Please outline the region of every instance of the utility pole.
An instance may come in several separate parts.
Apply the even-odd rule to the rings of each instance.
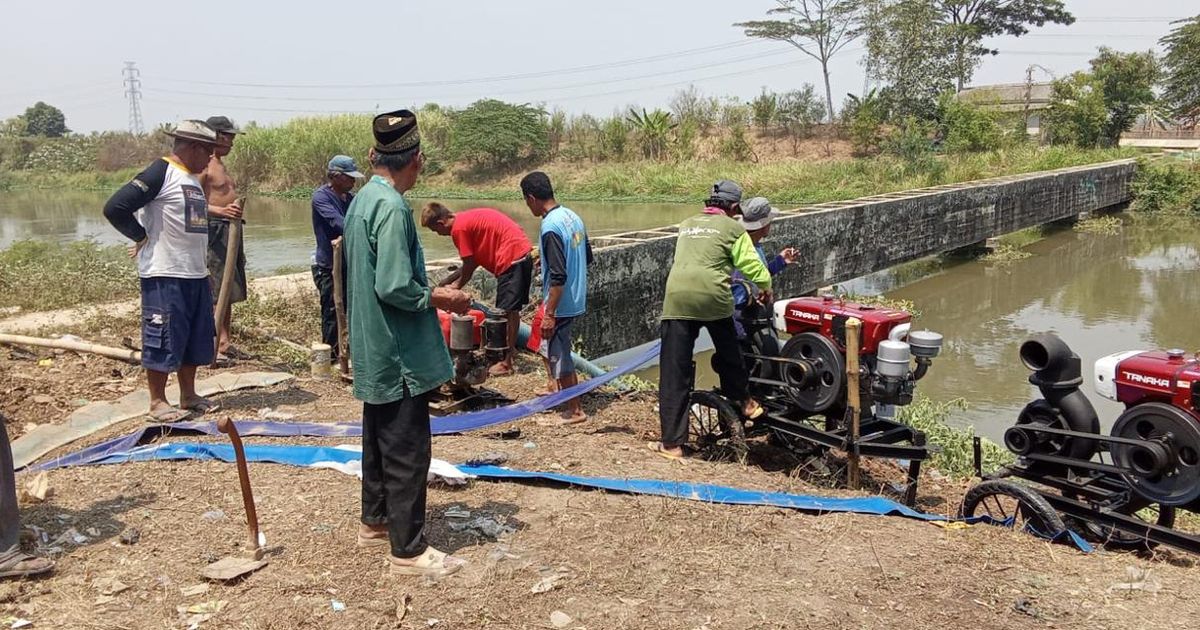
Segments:
[[[141,91],[140,71],[136,67],[135,62],[127,61],[123,70],[123,84],[125,88],[125,94],[129,101],[129,115],[128,124],[130,133],[136,135],[143,135],[145,131],[140,107]]]

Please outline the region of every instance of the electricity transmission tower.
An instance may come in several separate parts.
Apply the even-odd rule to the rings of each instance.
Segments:
[[[145,133],[140,106],[141,90],[140,72],[136,67],[135,62],[126,61],[123,71],[123,83],[126,88],[125,93],[129,101],[129,114],[128,125],[130,134],[141,135]]]

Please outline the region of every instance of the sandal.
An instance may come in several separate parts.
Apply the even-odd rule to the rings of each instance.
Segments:
[[[186,409],[199,415],[203,415],[215,412],[221,410],[221,405],[205,398],[199,398],[185,406]]]
[[[421,555],[413,559],[411,563],[399,564],[394,556],[385,557],[385,563],[391,575],[422,576],[436,579],[450,575],[458,571],[466,564],[465,560],[450,555],[429,546],[426,551]]]
[[[9,578],[23,578],[41,575],[48,573],[54,569],[55,563],[49,559],[29,555],[16,550],[5,553],[0,553],[0,579]]]
[[[154,422],[164,424],[170,424],[182,421],[187,419],[192,415],[189,410],[172,407],[164,407],[156,411],[152,411],[146,414],[146,418],[148,422]]]
[[[753,399],[751,399],[746,402],[753,403],[753,406],[749,412],[745,412],[745,406],[743,406],[743,416],[748,420],[756,420],[764,414],[766,410],[763,406]]]
[[[675,461],[681,463],[686,463],[685,455],[678,455],[666,450],[662,442],[650,442],[646,444],[650,450],[655,452],[659,456],[671,461]]]

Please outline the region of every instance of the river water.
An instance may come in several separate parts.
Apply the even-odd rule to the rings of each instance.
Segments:
[[[69,240],[92,239],[105,244],[125,243],[125,239],[107,223],[101,212],[108,195],[96,192],[72,191],[17,190],[0,193],[0,250],[21,239]],[[245,206],[246,222],[244,236],[248,270],[253,275],[269,275],[279,269],[308,269],[315,244],[311,221],[311,207],[308,199],[284,199],[268,197],[250,197]],[[687,204],[624,204],[597,202],[579,202],[568,205],[582,217],[591,235],[596,236],[673,224],[696,211],[696,206]],[[412,203],[417,213],[427,201],[439,201],[455,211],[483,205],[499,209],[517,221],[531,237],[537,237],[538,221],[521,201],[477,201],[414,199]],[[456,257],[451,240],[421,229],[419,233],[428,260]]]
[[[1018,345],[1030,335],[1051,330],[1061,335],[1083,359],[1086,383],[1091,383],[1091,364],[1099,357],[1122,350],[1179,347],[1190,351],[1200,349],[1200,328],[1195,321],[1200,305],[1200,222],[1126,217],[1119,235],[1102,235],[1059,229],[1025,248],[1031,257],[1006,264],[931,258],[849,282],[845,287],[859,293],[880,293],[912,301],[921,313],[916,324],[945,334],[945,348],[917,390],[936,400],[965,399],[969,407],[955,416],[954,423],[973,426],[982,434],[998,440],[1024,404],[1036,395],[1017,356]],[[108,243],[122,242],[99,213],[106,195],[84,192],[17,191],[0,193],[0,248],[23,238],[67,240],[89,238]],[[253,198],[247,203],[247,258],[253,273],[266,274],[284,266],[307,266],[313,244],[308,201]],[[696,211],[692,205],[572,203],[595,235],[671,224]],[[420,234],[429,259],[455,256],[450,240],[422,230]],[[520,202],[486,202],[515,218],[533,236],[537,222]],[[1117,417],[1120,407],[1097,396],[1084,386],[1106,426]],[[714,380],[704,355],[697,357],[699,384],[709,387]],[[447,200],[448,207],[461,210],[481,203]],[[655,378],[655,367],[641,372],[642,377]]]

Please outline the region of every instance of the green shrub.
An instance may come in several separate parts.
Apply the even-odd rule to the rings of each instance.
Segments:
[[[1154,161],[1141,159],[1131,185],[1131,190],[1133,197],[1132,208],[1139,211],[1154,212],[1200,212],[1200,166],[1181,162]]]
[[[740,125],[734,125],[730,130],[728,136],[722,139],[719,144],[719,151],[722,157],[741,162],[748,161],[754,158],[753,150],[746,136],[746,130],[744,126]]]
[[[960,101],[953,93],[945,93],[938,101],[938,125],[944,148],[949,152],[982,151],[999,149],[1003,140],[1003,133],[998,112],[975,104]]]
[[[130,259],[123,246],[102,246],[92,241],[77,241],[66,243],[26,240],[16,242],[0,253],[0,295],[4,295],[4,304],[30,311],[45,310],[88,304],[101,304],[125,297],[136,296],[139,290],[134,262]]]
[[[479,100],[465,109],[453,115],[450,128],[450,153],[456,159],[478,166],[501,168],[515,166],[522,161],[547,157],[550,148],[549,134],[544,111],[533,106],[512,104],[493,99]]]
[[[952,478],[968,478],[974,474],[973,440],[975,436],[972,427],[958,428],[950,426],[947,422],[955,411],[966,409],[966,403],[961,399],[945,402],[935,402],[921,396],[912,404],[901,409],[898,415],[901,421],[925,433],[928,442],[942,449],[930,458],[929,463],[936,469]],[[990,472],[1013,461],[1013,456],[1005,448],[984,438],[981,445],[982,465],[984,472]]]

